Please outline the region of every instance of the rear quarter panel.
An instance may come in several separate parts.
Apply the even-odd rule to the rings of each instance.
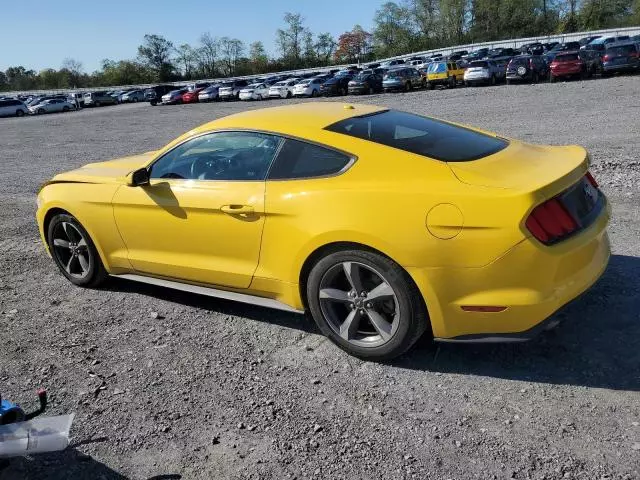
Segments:
[[[445,163],[330,132],[322,132],[316,140],[356,154],[358,159],[347,172],[334,177],[266,182],[266,216],[260,262],[255,276],[298,283],[301,268],[307,258],[318,248],[334,242],[355,242],[377,249],[405,267],[478,267],[488,264],[524,238],[519,226],[532,200],[511,190],[472,186],[459,182]],[[437,205],[455,205],[443,211],[460,210],[462,218],[437,215],[433,217],[433,227],[450,235],[449,239],[436,238],[427,227],[427,216]]]

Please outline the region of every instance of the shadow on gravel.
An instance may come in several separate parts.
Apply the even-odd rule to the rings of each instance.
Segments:
[[[589,292],[559,314],[562,322],[556,329],[542,334],[530,342],[518,344],[479,344],[475,345],[445,344],[434,345],[427,339],[422,339],[410,353],[393,362],[395,366],[408,369],[482,376],[524,381],[635,391],[640,391],[640,257],[613,255],[606,273]]]
[[[72,446],[63,451],[13,459],[7,461],[5,465],[0,462],[0,480],[12,480],[16,479],[29,480],[39,480],[43,479],[52,480],[128,480],[128,477],[117,472],[89,456],[78,451]],[[151,477],[146,480],[179,480],[183,477],[179,474],[164,474]]]
[[[135,293],[191,307],[227,315],[237,316],[303,331],[309,333],[318,333],[313,320],[304,315],[247,304],[195,294],[123,279],[112,278],[106,288],[112,291]]]
[[[613,255],[606,273],[589,292],[559,314],[562,322],[556,329],[546,332],[529,342],[518,344],[433,344],[426,336],[407,354],[391,364],[395,366],[408,369],[482,376],[524,381],[606,388],[620,390],[640,391],[640,257]],[[125,280],[113,280],[109,288],[114,291],[133,292],[180,304],[228,315],[238,316],[312,333],[318,333],[313,321],[305,316],[229,301],[207,297]]]

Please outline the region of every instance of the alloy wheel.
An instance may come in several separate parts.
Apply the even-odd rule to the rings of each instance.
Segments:
[[[352,344],[363,347],[377,347],[390,341],[398,329],[400,317],[400,308],[397,296],[390,284],[381,273],[372,267],[358,262],[349,261],[336,264],[325,273],[320,282],[319,297],[321,311],[331,329],[342,338]]]
[[[52,249],[55,256],[59,263],[70,276],[80,279],[85,278],[89,273],[92,261],[87,242],[80,230],[70,222],[62,222],[53,230],[53,242]]]

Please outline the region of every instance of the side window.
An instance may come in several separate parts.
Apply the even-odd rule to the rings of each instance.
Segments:
[[[264,180],[275,153],[281,140],[276,136],[254,132],[218,132],[204,135],[187,141],[168,152],[152,165],[150,175],[151,179],[231,180],[242,181],[251,181]]]
[[[350,163],[351,159],[350,157],[342,153],[316,145],[292,139],[285,139],[285,142],[280,151],[269,173],[268,180],[296,179],[327,176],[339,173],[344,168]]]

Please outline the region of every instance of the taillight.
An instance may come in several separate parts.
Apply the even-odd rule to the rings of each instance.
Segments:
[[[598,187],[598,183],[597,182],[591,173],[589,171],[586,173],[586,177],[589,182],[592,186],[597,188]]]
[[[610,59],[609,55],[607,54],[605,54],[602,58],[603,61],[609,61]]]
[[[572,233],[578,228],[577,222],[567,210],[558,198],[553,198],[535,207],[525,222],[526,227],[533,235],[536,239],[545,244],[551,244]]]

